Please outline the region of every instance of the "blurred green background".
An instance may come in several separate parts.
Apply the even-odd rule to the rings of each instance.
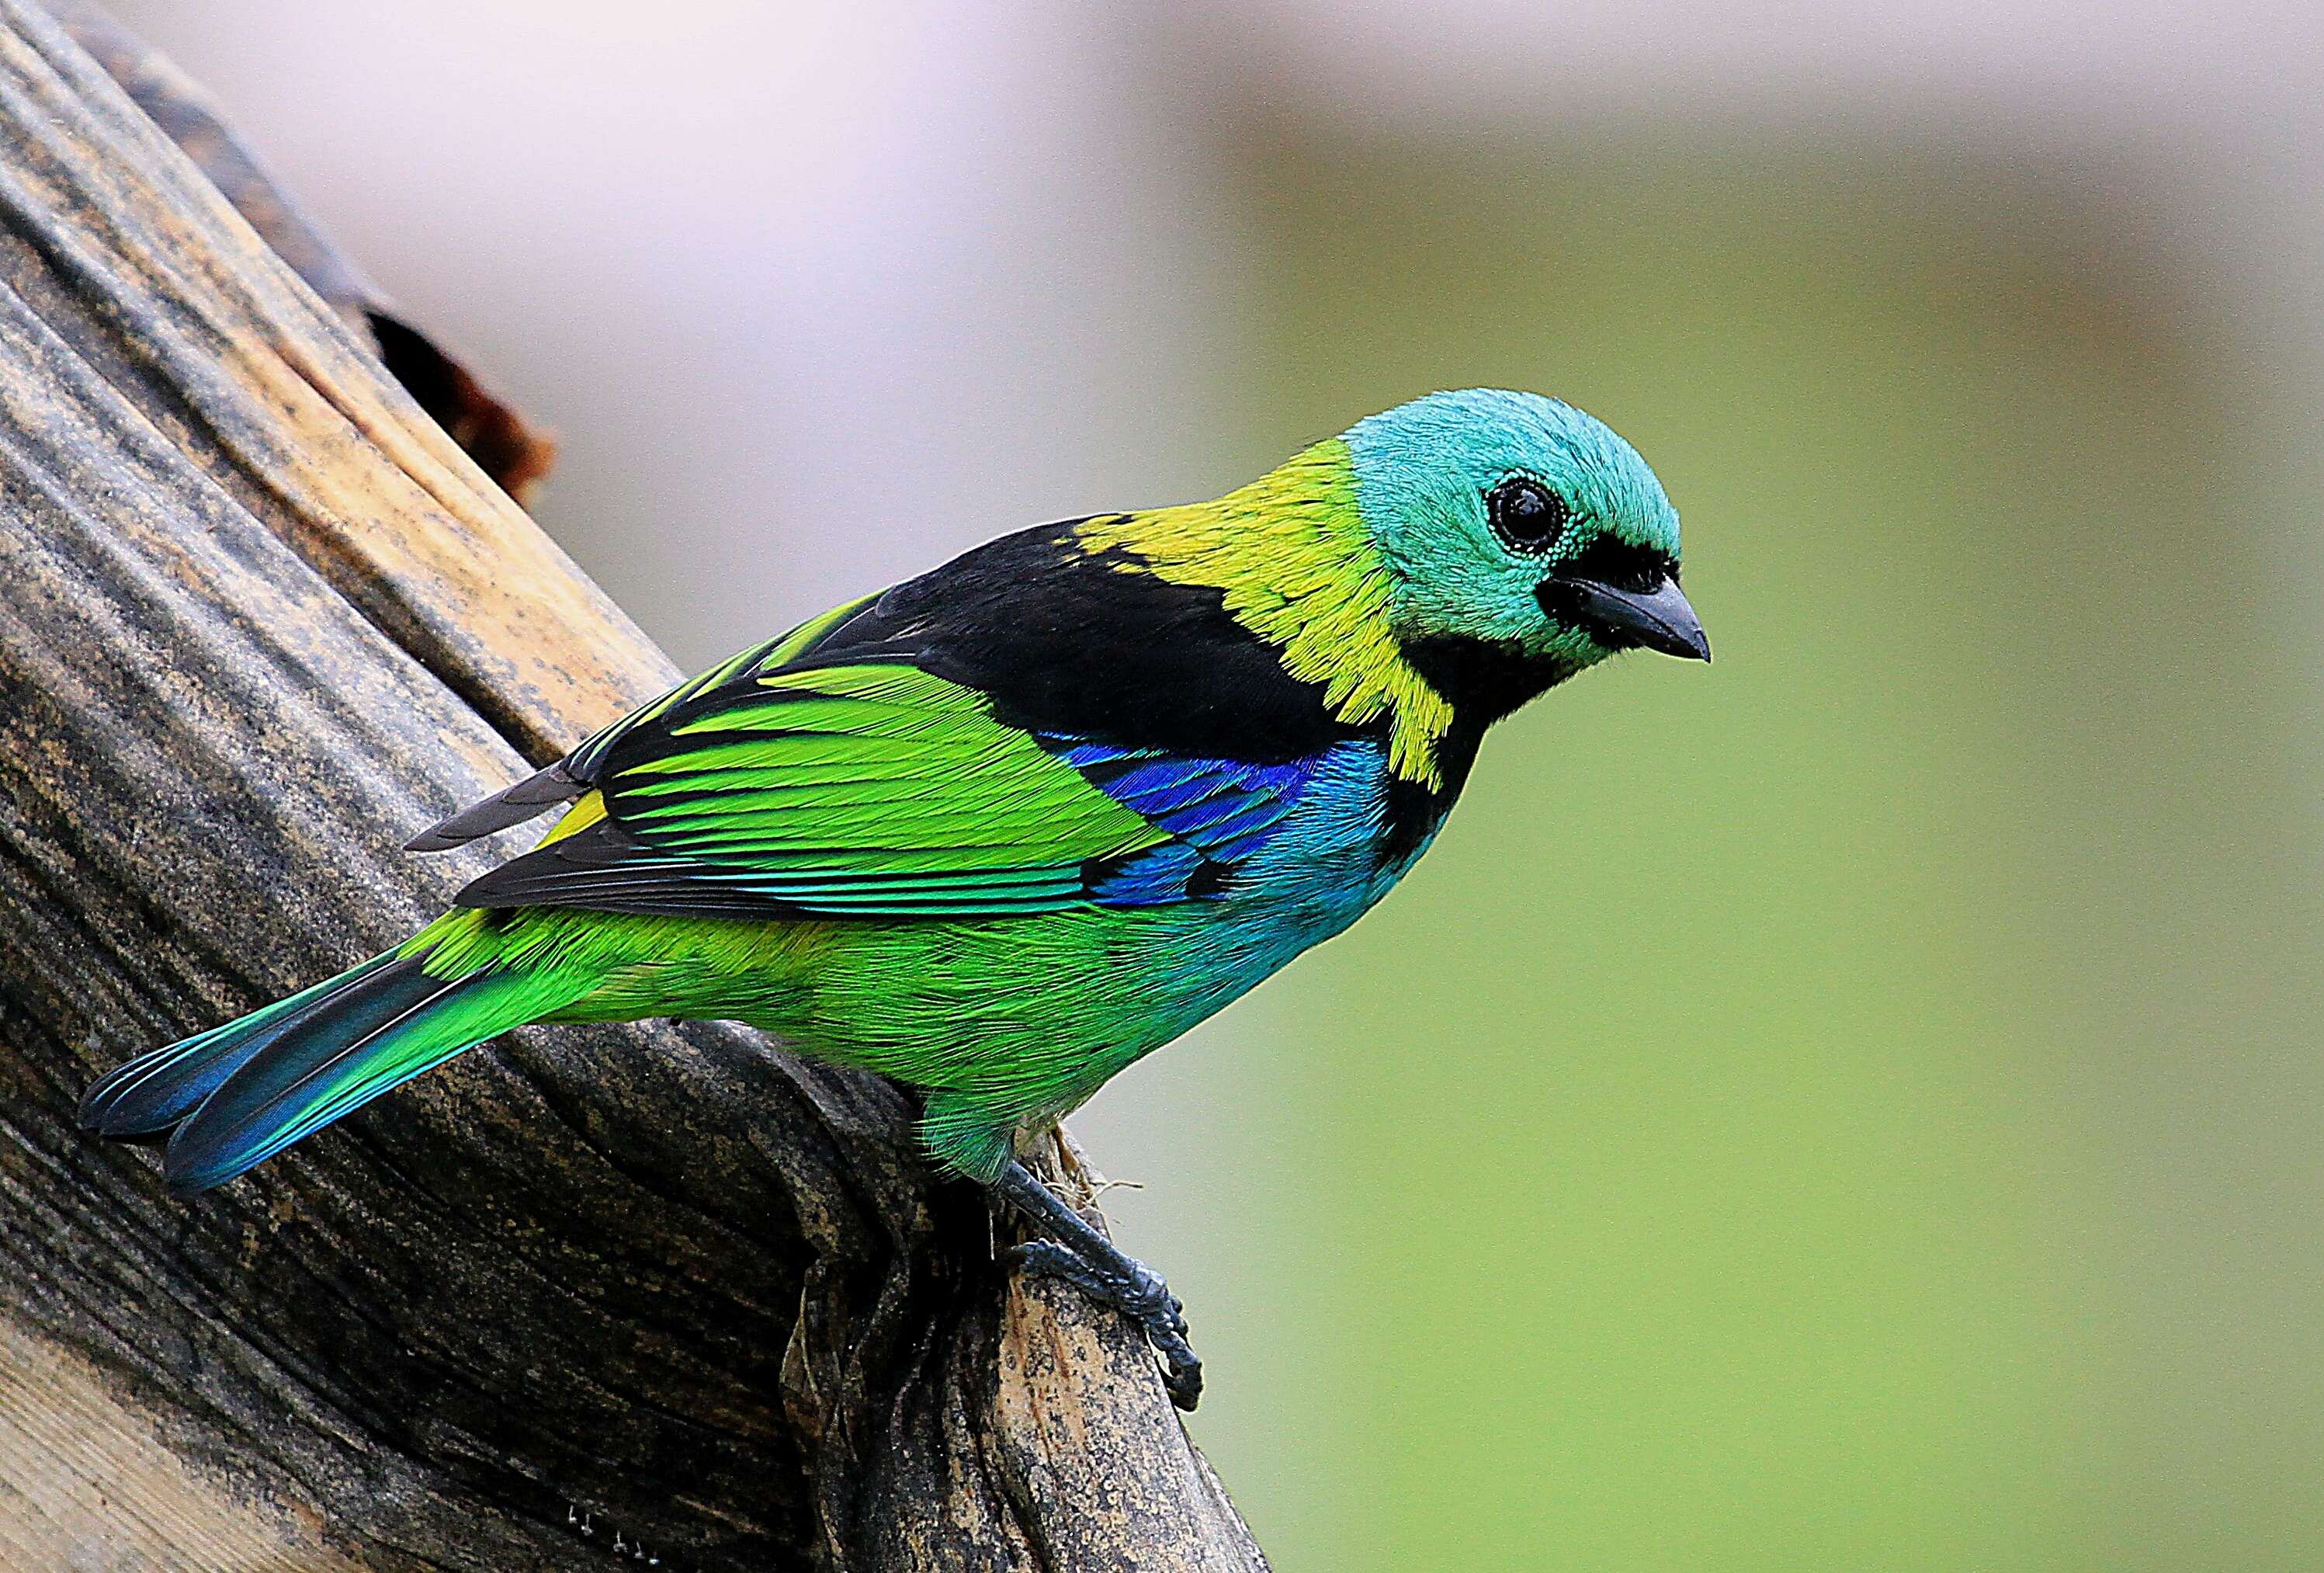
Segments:
[[[205,80],[354,251],[567,439],[543,521],[687,664],[1021,523],[1216,492],[1362,413],[1433,387],[1500,383],[1557,393],[1610,420],[1655,463],[1685,520],[1689,585],[1719,651],[1710,670],[1632,657],[1508,723],[1432,857],[1368,921],[1111,1088],[1077,1120],[1122,1233],[1185,1296],[1213,1385],[1192,1428],[1285,1573],[1455,1568],[2294,1569],[2324,1565],[2324,1059],[2316,1052],[2319,910],[2319,199],[2314,23],[2234,6],[2196,40],[2161,7],[2081,16],[1969,5],[1877,23],[1835,9],[1766,35],[1683,7],[1561,16],[1480,3],[1395,24],[1286,4],[1167,13],[675,5],[648,26],[614,5],[387,5],[357,21],[267,0],[121,9]]]

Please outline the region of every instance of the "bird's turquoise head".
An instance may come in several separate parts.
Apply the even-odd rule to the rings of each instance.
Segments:
[[[1641,647],[1707,662],[1709,641],[1679,586],[1680,540],[1678,516],[1654,473],[1632,446],[1595,418],[1560,402],[1522,392],[1478,389],[1434,393],[1365,420],[1346,433],[1360,514],[1394,580],[1391,616],[1397,639],[1415,650],[1491,652],[1512,656],[1554,680],[1622,650]]]

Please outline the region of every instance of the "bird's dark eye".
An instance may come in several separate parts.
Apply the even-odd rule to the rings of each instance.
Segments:
[[[1563,500],[1537,480],[1519,475],[1500,482],[1486,496],[1489,522],[1498,536],[1513,551],[1529,554],[1545,553],[1557,540],[1569,520],[1569,511]]]

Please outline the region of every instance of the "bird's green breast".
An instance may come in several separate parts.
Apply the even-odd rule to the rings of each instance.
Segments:
[[[1388,849],[1383,830],[1395,782],[1382,743],[1359,738],[1330,752],[1286,825],[1213,898],[1121,910],[1090,905],[1019,918],[741,921],[539,909],[451,914],[412,945],[446,976],[488,965],[595,978],[591,990],[558,1013],[561,1020],[622,1020],[645,1013],[746,1020],[814,1057],[890,1076],[986,1115],[982,1129],[1004,1129],[1067,1112],[1122,1068],[1222,1008],[1307,948],[1343,930],[1389,890],[1426,845],[1441,810],[1399,848]]]
[[[1389,889],[1421,849],[1383,864],[1381,831],[1389,777],[1379,745],[1359,742],[1334,752],[1283,831],[1248,861],[1216,897],[1130,909],[1090,908],[999,922],[829,927],[815,935],[813,1003],[787,1030],[816,1050],[930,1087],[1032,1078],[1056,1083],[1041,1100],[1058,1111],[1076,1104],[1113,1072],[1231,1002],[1305,949],[1342,930]]]

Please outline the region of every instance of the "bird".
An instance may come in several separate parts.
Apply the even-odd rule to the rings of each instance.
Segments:
[[[739,1020],[821,1061],[885,1076],[917,1098],[918,1138],[938,1171],[984,1186],[1033,1225],[1015,1263],[1065,1280],[1145,1331],[1172,1400],[1191,1410],[1203,1383],[1180,1304],[1159,1274],[1114,1246],[1019,1161],[1025,1147],[1130,1064],[1189,1030],[1379,902],[1436,837],[1494,722],[1614,654],[1639,649],[1709,662],[1710,643],[1682,587],[1678,514],[1634,447],[1580,408],[1535,393],[1480,388],[1434,393],[1369,417],[1213,500],[1047,523],[997,538],[916,578],[839,606],[688,680],[597,732],[554,763],[432,827],[407,849],[443,851],[561,810],[540,844],[466,884],[449,910],[394,948],[250,1014],[127,1061],[87,1091],[78,1119],[104,1138],[162,1140],[165,1184],[180,1198],[218,1187],[429,1069],[521,1025],[670,1018]]]

